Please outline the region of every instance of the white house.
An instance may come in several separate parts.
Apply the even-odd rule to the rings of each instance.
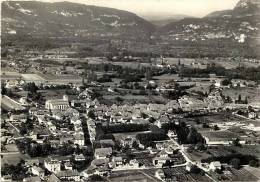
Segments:
[[[218,170],[221,170],[221,163],[218,161],[214,161],[210,163],[209,168],[210,170],[214,171]]]
[[[188,162],[186,165],[186,170],[190,172],[193,165],[191,162]]]
[[[33,174],[40,177],[42,180],[44,178],[45,174],[44,170],[42,168],[35,166],[34,165],[31,169],[32,174]]]
[[[74,144],[76,144],[80,146],[84,146],[85,142],[84,135],[79,133],[76,133],[74,136]]]
[[[65,164],[64,162],[64,168],[67,170],[73,170],[72,164],[70,162],[66,162]]]
[[[162,169],[158,169],[155,173],[155,177],[159,179],[160,180],[164,181],[165,179],[165,174],[163,170]]]
[[[116,166],[121,166],[123,163],[123,158],[121,157],[113,157],[112,160],[112,162],[114,162]]]
[[[249,112],[248,114],[248,118],[253,119],[255,119],[257,116],[258,115],[254,112]]]
[[[59,160],[51,158],[47,158],[49,159],[44,160],[44,164],[45,168],[51,172],[56,173],[60,172],[61,170],[61,162]]]

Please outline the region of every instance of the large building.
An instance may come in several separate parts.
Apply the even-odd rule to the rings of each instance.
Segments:
[[[64,96],[63,99],[57,99],[47,100],[45,103],[45,108],[51,110],[65,110],[70,107],[69,104],[68,100],[66,96]]]

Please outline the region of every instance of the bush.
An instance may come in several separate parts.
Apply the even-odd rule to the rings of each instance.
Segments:
[[[167,139],[167,135],[164,133],[139,133],[141,134],[137,134],[136,138],[140,141],[140,143],[147,147],[152,146],[154,145],[154,141],[159,141]]]
[[[149,130],[149,125],[147,124],[136,124],[130,123],[132,124],[120,124],[114,125],[102,126],[102,131],[103,129],[104,133],[121,133],[130,132],[145,131]]]
[[[250,166],[253,167],[259,167],[259,162],[256,160],[250,160],[249,163]]]
[[[234,158],[230,160],[230,166],[231,164],[233,168],[238,169],[240,168],[241,161],[239,160],[241,159],[235,158]]]
[[[106,181],[99,175],[94,175],[96,174],[93,175],[89,177],[90,181]]]

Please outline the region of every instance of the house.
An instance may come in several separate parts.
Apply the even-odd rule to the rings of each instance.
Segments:
[[[85,161],[85,156],[82,154],[78,155],[75,155],[74,159],[76,160],[74,161]]]
[[[159,150],[158,149],[154,149],[150,147],[148,147],[148,149],[150,153],[151,154],[155,154],[159,152]]]
[[[112,148],[110,147],[108,148],[101,148],[95,149],[95,155],[94,153],[95,158],[100,159],[104,159],[111,156],[112,152]]]
[[[61,171],[61,162],[58,160],[51,157],[50,157],[45,160],[44,161],[44,166],[47,170],[51,172],[56,173],[60,171]]]
[[[81,177],[82,175],[85,179],[89,178],[89,176],[93,175],[95,172],[97,168],[96,166],[90,165],[87,169],[81,172]]]
[[[169,130],[167,134],[170,138],[177,139],[177,135],[174,131],[170,130]]]
[[[186,170],[190,172],[193,165],[191,162],[188,162],[186,165]]]
[[[33,166],[31,169],[32,174],[33,174],[40,177],[42,179],[43,179],[45,175],[45,171],[41,168],[36,166]]]
[[[153,164],[156,166],[161,166],[161,168],[163,164],[168,160],[170,161],[170,159],[168,155],[165,150],[163,150],[157,154],[156,157],[153,158]]]
[[[133,159],[129,161],[129,167],[136,168],[140,167],[139,166],[139,162],[135,159]]]
[[[129,146],[131,149],[134,141],[134,139],[129,137],[128,137],[126,138],[121,140],[121,143],[123,147]]]
[[[100,167],[96,169],[94,174],[96,174],[102,176],[108,176],[110,172],[109,168],[107,167],[109,166],[103,166],[105,167]]]
[[[238,138],[240,139],[240,143],[245,143],[245,140],[241,140],[244,138],[240,137],[234,133],[229,131],[211,131],[209,132],[203,132],[201,133],[204,138],[205,138],[207,146],[208,145],[228,145],[232,144],[232,142]]]
[[[18,121],[25,122],[27,120],[28,116],[29,115],[24,114],[20,114],[16,115],[17,114],[12,114],[10,117],[10,121],[17,122]]]
[[[248,114],[248,118],[253,119],[255,119],[257,116],[258,115],[254,112],[249,112]]]
[[[6,83],[5,87],[9,89],[15,87],[19,86],[19,80],[7,80]]]
[[[61,110],[67,110],[65,109],[69,108],[69,103],[67,99],[65,98],[61,99],[57,99],[47,100],[45,103],[45,108],[49,110],[56,110],[54,109]]]
[[[218,170],[221,170],[221,163],[218,161],[214,161],[210,163],[209,168],[210,170],[214,171]]]
[[[12,182],[12,177],[9,175],[3,175],[2,174],[1,179],[0,181],[5,182]]]
[[[20,105],[27,106],[29,105],[28,101],[26,97],[21,97],[19,100],[19,102],[22,104]]]
[[[69,162],[65,162],[64,164],[64,168],[67,170],[73,170],[72,164]]]
[[[100,142],[101,147],[112,147],[112,149],[115,145],[115,142],[111,139],[106,139],[98,141]]]
[[[78,171],[76,170],[66,170],[64,171],[60,171],[56,174],[55,175],[62,181],[80,181],[80,175]]]
[[[112,162],[114,162],[116,166],[117,167],[122,165],[123,163],[123,158],[121,157],[113,157],[112,160]]]
[[[28,167],[38,166],[40,162],[39,159],[35,158],[29,158],[31,159],[26,159],[25,161],[25,165]]]
[[[84,146],[85,142],[84,135],[79,133],[76,133],[74,136],[74,142],[75,146],[76,144],[80,146]]]
[[[163,170],[162,169],[158,169],[155,173],[155,177],[159,179],[160,180],[164,181],[166,177],[165,178],[165,174]]]
[[[109,162],[109,159],[107,158],[103,158],[101,159],[94,159],[91,163],[92,166],[97,166],[98,167],[103,166],[107,166]]]

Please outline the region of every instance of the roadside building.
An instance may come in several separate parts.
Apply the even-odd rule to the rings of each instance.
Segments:
[[[218,161],[214,161],[210,163],[209,168],[210,170],[214,171],[218,170],[221,170],[221,163]]]
[[[58,160],[50,157],[45,160],[44,161],[44,167],[49,171],[55,173],[57,173],[61,171],[61,162]]]
[[[112,152],[112,148],[110,147],[108,148],[101,148],[95,149],[95,155],[94,153],[95,158],[100,159],[104,159],[111,156]]]

